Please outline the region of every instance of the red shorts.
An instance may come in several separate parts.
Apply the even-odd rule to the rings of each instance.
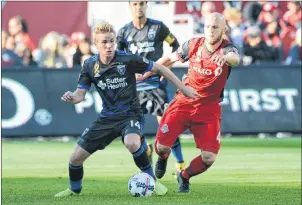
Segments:
[[[217,154],[220,148],[220,128],[221,112],[221,108],[219,104],[201,105],[195,106],[189,103],[181,103],[176,100],[172,101],[165,112],[160,123],[157,133],[156,140],[157,143],[170,147],[171,147],[179,135],[183,133],[188,128],[192,133],[197,147],[203,151],[211,152]]]

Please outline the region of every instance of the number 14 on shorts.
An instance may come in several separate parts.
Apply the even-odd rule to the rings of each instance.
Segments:
[[[132,127],[136,126],[139,130],[140,128],[140,123],[137,121],[135,121],[131,120],[130,123],[131,123],[131,127]]]

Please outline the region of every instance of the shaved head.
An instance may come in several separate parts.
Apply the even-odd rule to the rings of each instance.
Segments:
[[[204,29],[206,42],[211,45],[213,45],[217,43],[221,40],[222,40],[223,36],[226,31],[226,21],[223,15],[219,13],[215,12],[210,14],[205,18],[205,20]]]
[[[205,19],[205,23],[212,24],[219,24],[220,27],[225,28],[226,26],[226,22],[225,17],[221,14],[217,12],[216,12],[209,14]]]

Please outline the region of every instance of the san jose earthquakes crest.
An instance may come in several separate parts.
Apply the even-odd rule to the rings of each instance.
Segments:
[[[154,40],[155,39],[156,31],[154,29],[150,29],[148,32],[148,36],[149,40]]]
[[[126,70],[126,69],[125,65],[117,65],[117,70],[120,75],[124,75]]]

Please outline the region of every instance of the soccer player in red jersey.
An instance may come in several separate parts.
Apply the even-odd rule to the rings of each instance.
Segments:
[[[189,67],[187,76],[184,81],[185,85],[191,86],[199,93],[200,97],[193,99],[186,98],[181,92],[177,92],[175,97],[166,110],[160,123],[155,142],[155,150],[159,157],[156,165],[156,169],[166,170],[166,161],[171,151],[171,147],[178,135],[188,129],[192,132],[197,148],[201,149],[201,154],[192,160],[187,168],[178,174],[177,178],[178,182],[178,191],[186,193],[190,191],[189,184],[190,178],[206,171],[214,162],[220,148],[220,131],[221,109],[219,102],[221,102],[223,95],[223,90],[232,67],[238,65],[240,61],[240,57],[236,48],[228,41],[223,38],[226,28],[226,23],[224,17],[219,13],[213,13],[206,17],[204,28],[205,33],[205,37],[197,38],[192,38],[183,44],[178,50],[167,57],[163,57],[156,62],[168,66],[178,61],[184,62],[189,60]]]

